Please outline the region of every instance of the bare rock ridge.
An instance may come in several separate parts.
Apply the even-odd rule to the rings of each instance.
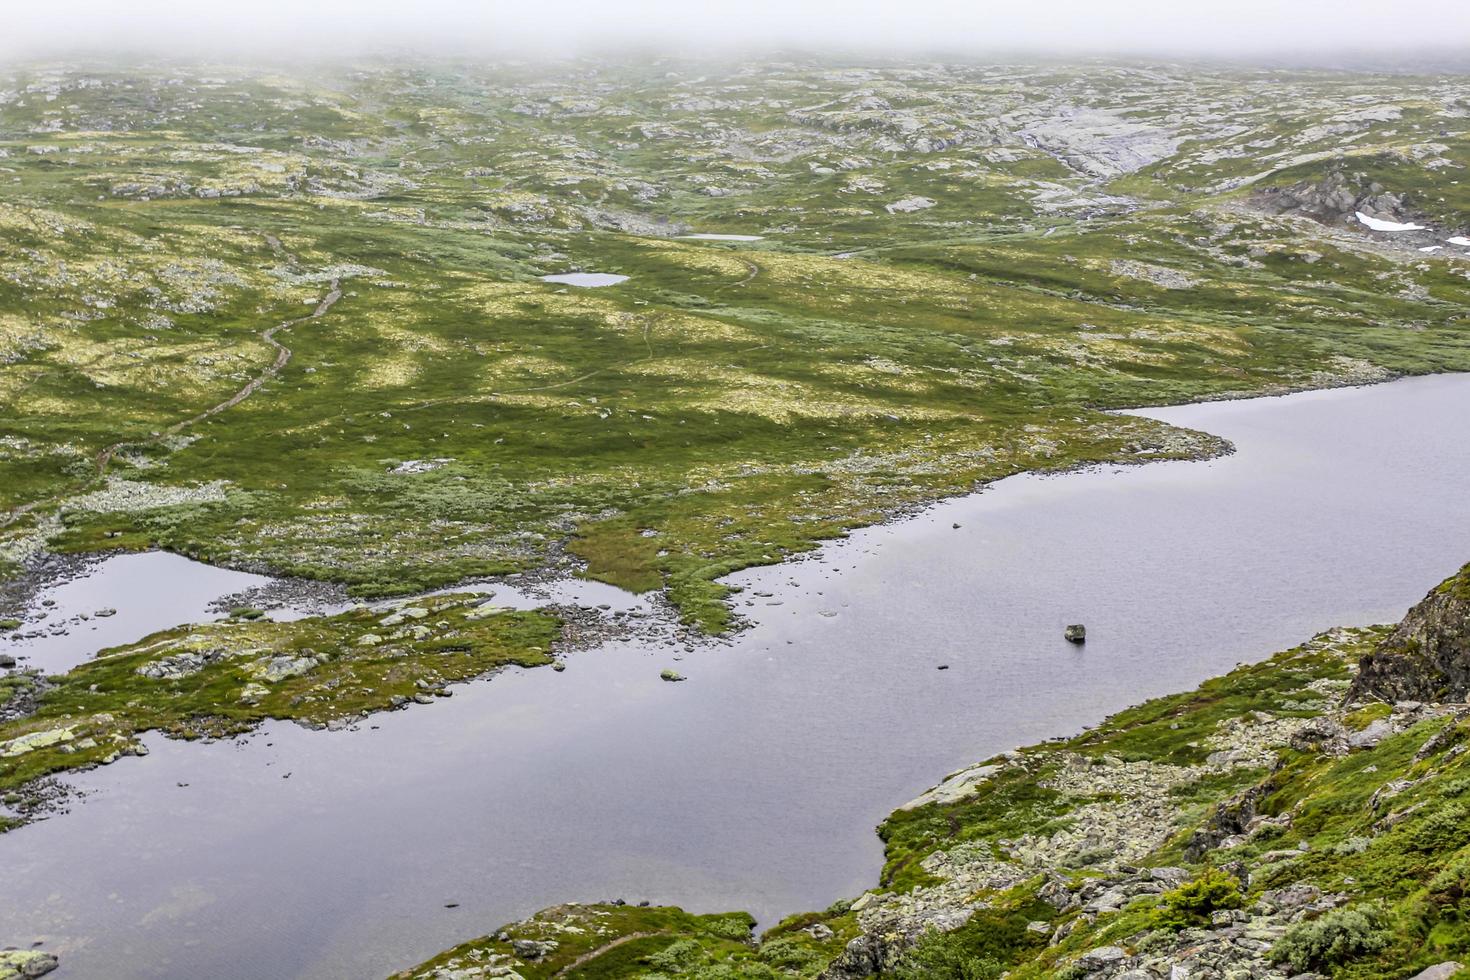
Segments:
[[[1349,693],[1349,700],[1380,700],[1391,703],[1407,701],[1436,702],[1464,702],[1470,699],[1470,564],[1435,588],[1405,616],[1397,628],[1361,661],[1359,672]]]

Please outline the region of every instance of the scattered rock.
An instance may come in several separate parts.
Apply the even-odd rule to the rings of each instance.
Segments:
[[[145,663],[137,668],[136,673],[145,677],[161,680],[176,680],[195,674],[224,656],[224,651],[215,650],[200,652],[188,652],[167,656]]]
[[[540,959],[550,952],[555,950],[558,945],[555,941],[547,940],[515,939],[512,943],[512,947],[516,956],[522,959],[534,961]]]
[[[319,665],[320,661],[314,657],[305,656],[295,657],[288,655],[282,655],[256,662],[247,669],[258,679],[270,683],[275,683],[288,678],[304,674]]]
[[[919,196],[913,196],[890,203],[884,207],[890,214],[901,213],[911,213],[936,207],[937,202],[930,198]]]
[[[1117,964],[1128,958],[1127,952],[1119,946],[1105,946],[1085,952],[1077,961],[1077,965],[1090,972],[1100,970]]]

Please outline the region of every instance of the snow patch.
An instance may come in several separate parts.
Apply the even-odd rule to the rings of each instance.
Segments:
[[[1356,214],[1358,220],[1372,230],[1386,232],[1396,232],[1425,230],[1424,226],[1411,223],[1403,223],[1388,221],[1372,217],[1359,210]]]

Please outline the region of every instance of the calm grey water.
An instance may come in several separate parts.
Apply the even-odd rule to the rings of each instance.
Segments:
[[[571,273],[542,276],[542,281],[559,284],[564,284],[584,288],[599,288],[614,285],[628,280],[628,276],[615,274],[599,273],[576,272]]]
[[[875,881],[882,855],[872,827],[890,810],[954,769],[1013,746],[1072,731],[1139,699],[1180,689],[1333,626],[1391,620],[1469,556],[1470,376],[1148,412],[1234,439],[1240,452],[1222,460],[1013,479],[900,524],[861,532],[809,561],[737,575],[758,625],[732,646],[682,654],[683,685],[658,680],[674,650],[617,646],[572,656],[567,672],[517,671],[459,689],[452,699],[372,719],[373,728],[329,734],[278,724],[242,744],[193,745],[150,739],[153,752],[79,778],[91,794],[69,814],[0,838],[0,942],[43,941],[62,956],[62,977],[359,978],[379,976],[558,900],[624,897],[682,904],[699,911],[747,908],[766,920],[856,894]],[[1060,637],[1066,622],[1086,622],[1090,641],[1079,651]]]

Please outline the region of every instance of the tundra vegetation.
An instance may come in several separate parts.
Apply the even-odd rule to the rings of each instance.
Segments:
[[[45,554],[162,548],[221,565],[339,583],[361,598],[400,597],[510,572],[583,575],[664,598],[692,633],[736,626],[720,577],[1021,470],[1203,456],[1228,450],[1219,439],[1108,411],[1128,406],[1261,394],[1470,367],[1467,154],[1470,85],[1460,76],[1132,65],[861,64],[799,59],[745,64],[572,61],[538,66],[377,60],[293,69],[169,63],[5,66],[0,81],[0,584],[24,583]],[[878,891],[751,938],[748,917],[569,905],[436,959],[427,976],[803,975],[880,969],[905,977],[1106,971],[1189,940],[1228,960],[1201,929],[1230,929],[1289,964],[1350,975],[1460,952],[1457,823],[1459,716],[1394,705],[1341,714],[1333,701],[1376,631],[1339,631],[1186,695],[1137,708],[1085,735],[979,768],[883,825],[890,859]],[[500,666],[550,662],[559,626],[549,613],[487,612],[463,595],[282,623],[249,614],[145,637],[52,679],[19,669],[0,681],[0,788],[35,787],[37,777],[139,750],[138,734],[225,735],[272,716],[325,724],[405,703]],[[1340,756],[1295,746],[1293,738],[1321,721],[1389,734]],[[541,279],[577,270],[629,277],[596,290]],[[1265,807],[1234,826],[1217,802],[1243,792]],[[25,634],[30,610],[0,607],[0,631]],[[1190,844],[1216,823],[1234,828],[1230,848]]]
[[[0,561],[13,577],[37,551],[165,547],[209,562],[344,582],[361,595],[403,594],[512,570],[563,567],[636,590],[662,589],[691,626],[719,632],[731,622],[720,574],[797,553],[847,529],[1020,470],[1212,452],[1209,442],[1104,410],[1468,368],[1466,249],[1441,242],[1462,233],[1469,86],[1461,78],[1154,68],[800,63],[507,66],[373,62],[289,74],[214,66],[22,67],[0,77]],[[616,287],[585,290],[538,280],[576,268],[631,276]],[[1352,214],[1424,222],[1427,232],[1373,233]],[[756,243],[688,239],[688,232],[762,235]],[[261,377],[260,389],[226,410],[200,417]]]

